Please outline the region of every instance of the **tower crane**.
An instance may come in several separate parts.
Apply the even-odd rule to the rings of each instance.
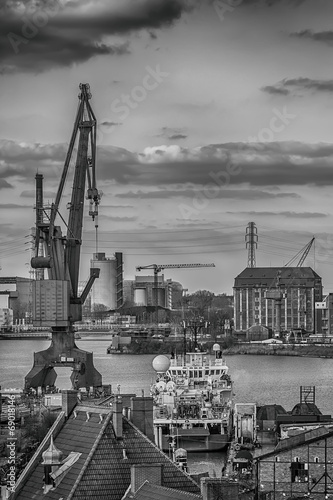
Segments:
[[[82,350],[76,346],[74,338],[74,322],[82,320],[82,306],[95,280],[99,275],[100,270],[96,268],[90,269],[90,276],[81,295],[78,290],[80,258],[83,224],[85,189],[86,179],[88,186],[86,198],[89,202],[89,214],[95,223],[96,233],[98,225],[98,207],[101,197],[96,185],[95,163],[96,159],[96,118],[89,102],[91,96],[89,84],[80,84],[79,104],[67,153],[55,200],[49,210],[43,206],[43,175],[36,174],[36,230],[34,256],[31,260],[31,267],[40,271],[38,275],[43,276],[42,270],[48,270],[48,279],[36,280],[33,284],[33,322],[35,326],[52,327],[52,342],[48,349],[35,353],[33,367],[25,378],[26,389],[53,386],[56,378],[55,367],[60,366],[72,367],[71,381],[74,388],[87,387],[102,387],[102,375],[93,367],[93,354]],[[79,136],[71,196],[71,201],[67,206],[69,213],[67,223],[60,213],[59,208],[77,136]],[[61,227],[55,223],[58,214],[67,228],[67,234],[63,236]]]
[[[155,313],[156,325],[158,328],[158,273],[165,269],[189,268],[211,267],[215,267],[214,262],[209,264],[152,264],[144,266],[140,266],[136,267],[136,270],[139,271],[147,269],[153,269],[154,273],[154,297]]]

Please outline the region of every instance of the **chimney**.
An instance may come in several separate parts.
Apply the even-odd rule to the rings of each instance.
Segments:
[[[163,464],[159,463],[153,464],[137,464],[131,466],[131,492],[134,493],[140,488],[145,481],[147,481],[151,484],[162,486],[163,484]]]
[[[214,500],[217,498],[223,498],[223,500],[239,500],[239,484],[226,478],[201,478],[201,493],[203,500]]]
[[[113,426],[116,438],[118,439],[122,439],[123,437],[123,430],[122,409],[122,400],[120,397],[116,397],[115,401],[113,403]]]
[[[62,409],[65,413],[65,417],[68,418],[68,417],[72,412],[76,405],[78,401],[78,391],[76,390],[63,390],[62,393]]]
[[[153,398],[149,397],[131,397],[131,419],[132,423],[152,441],[154,441],[153,413]]]

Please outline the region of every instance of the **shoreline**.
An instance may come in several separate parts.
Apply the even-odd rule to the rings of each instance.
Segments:
[[[259,344],[241,343],[243,344],[238,344],[223,350],[223,354],[228,355],[261,355],[284,356],[310,357],[323,358],[333,358],[333,345],[329,344],[325,345],[297,344]]]

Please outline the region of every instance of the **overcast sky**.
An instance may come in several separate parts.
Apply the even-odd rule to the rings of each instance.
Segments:
[[[258,228],[257,266],[284,266],[315,236],[317,241],[306,262],[322,276],[326,291],[333,291],[333,68],[333,3],[329,0],[119,0],[42,0],[36,1],[0,0],[0,110],[0,180],[1,200],[0,263],[2,276],[29,276],[31,251],[29,235],[34,224],[35,172],[44,174],[45,201],[51,202],[55,196],[77,109],[79,82],[90,83],[92,97],[91,104],[98,121],[98,146],[97,179],[103,194],[100,207],[98,250],[110,257],[116,251],[124,252],[125,278],[130,279],[136,274],[135,267],[156,263],[215,263],[216,268],[165,271],[165,277],[179,281],[191,292],[200,289],[231,293],[234,279],[247,265],[246,226],[252,220]],[[94,224],[86,216],[80,280],[85,280],[89,273],[89,259],[96,250]],[[65,202],[72,188],[67,182]],[[68,218],[64,204],[62,216]]]

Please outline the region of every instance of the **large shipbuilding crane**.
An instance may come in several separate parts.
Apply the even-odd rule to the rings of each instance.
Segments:
[[[212,263],[208,264],[152,264],[144,266],[140,266],[136,267],[136,270],[139,271],[147,269],[153,269],[154,273],[154,294],[155,316],[156,325],[158,328],[158,273],[165,269],[191,268],[210,267],[215,267],[215,264]]]
[[[43,270],[48,270],[48,279],[37,279],[33,284],[33,321],[35,326],[52,327],[52,342],[48,349],[35,353],[33,367],[24,380],[26,389],[53,386],[56,378],[55,368],[60,366],[71,367],[73,371],[71,378],[73,388],[98,388],[102,386],[102,376],[93,366],[93,354],[82,350],[76,346],[74,338],[74,322],[82,320],[82,306],[100,270],[96,268],[90,269],[90,276],[81,295],[78,292],[80,257],[82,238],[85,190],[86,178],[88,183],[87,198],[89,202],[89,214],[93,219],[97,231],[98,208],[100,197],[96,184],[95,164],[96,158],[96,118],[90,105],[90,88],[88,84],[80,84],[79,104],[73,130],[56,197],[49,210],[43,206],[43,175],[36,174],[36,219],[35,254],[31,261],[31,266],[38,271],[36,275],[43,278]],[[67,207],[69,211],[67,224],[61,215],[59,209],[77,135],[79,136],[71,196],[71,200]],[[60,226],[56,225],[56,218],[58,214],[67,227],[67,236],[63,235]]]

